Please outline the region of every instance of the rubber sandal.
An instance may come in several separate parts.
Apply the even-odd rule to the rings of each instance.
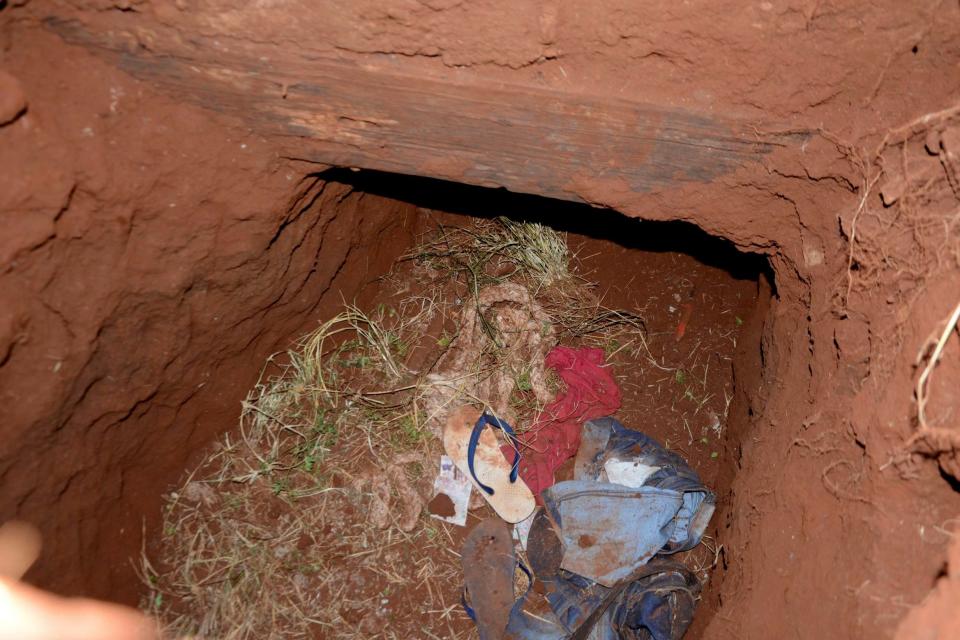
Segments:
[[[504,522],[496,518],[489,518],[476,525],[469,533],[461,550],[461,557],[465,586],[462,602],[465,610],[478,627],[480,640],[500,640],[504,635],[512,607],[515,601],[514,590],[514,573],[517,565],[511,532]]]
[[[512,429],[504,422],[484,413],[479,413],[471,406],[463,406],[451,412],[443,431],[444,446],[447,453],[457,466],[470,480],[499,516],[508,523],[516,523],[528,518],[536,506],[534,495],[523,481],[518,476],[520,454],[516,450],[512,463],[505,459],[493,429],[500,429],[516,448]]]
[[[476,481],[479,488],[488,495],[494,495],[494,490],[480,482],[475,473],[475,462],[476,452],[483,429],[487,426],[500,429],[506,436],[510,443],[509,449],[513,450],[513,459],[509,476],[510,483],[515,483],[518,477],[520,457],[517,440],[513,429],[507,422],[490,415],[484,412],[476,422],[470,436],[467,453],[467,459],[471,477]],[[502,453],[505,448],[501,448]]]

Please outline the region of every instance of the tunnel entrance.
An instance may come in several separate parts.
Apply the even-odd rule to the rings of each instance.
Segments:
[[[555,347],[595,354],[620,391],[612,414],[627,427],[644,432],[684,459],[717,496],[717,511],[700,544],[678,556],[702,584],[703,593],[689,637],[697,637],[717,607],[724,562],[723,523],[741,439],[748,430],[748,406],[759,380],[761,328],[772,293],[772,274],[764,257],[746,254],[688,224],[638,221],[609,210],[453,183],[370,172],[330,170],[296,200],[297,219],[323,219],[349,196],[357,199],[368,220],[403,211],[386,233],[409,239],[392,263],[386,260],[351,287],[339,288],[340,304],[304,317],[286,352],[246,364],[263,372],[244,402],[239,425],[224,421],[220,438],[201,453],[174,452],[187,467],[174,490],[164,494],[161,522],[149,529],[138,567],[146,592],[141,605],[169,625],[172,633],[222,637],[369,637],[387,625],[400,637],[467,637],[474,626],[459,603],[463,585],[460,553],[466,533],[493,512],[475,492],[464,528],[430,516],[452,517],[456,510],[434,484],[444,449],[443,425],[456,404],[488,407],[528,436],[568,385],[544,362]],[[573,457],[555,471],[558,481],[573,478]],[[323,190],[340,194],[332,199],[317,197]]]

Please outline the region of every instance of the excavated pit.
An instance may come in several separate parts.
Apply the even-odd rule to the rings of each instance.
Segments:
[[[333,170],[294,179],[300,186],[280,216],[275,234],[261,237],[260,266],[244,267],[245,276],[238,279],[230,262],[208,272],[175,302],[160,292],[118,296],[117,318],[98,333],[87,376],[73,389],[75,407],[59,435],[59,451],[82,450],[65,457],[66,485],[55,473],[38,482],[31,459],[10,476],[32,490],[26,506],[48,492],[57,492],[58,516],[33,514],[33,520],[58,530],[68,517],[82,523],[75,537],[46,533],[51,559],[74,548],[99,549],[74,572],[64,574],[59,563],[44,562],[34,577],[62,591],[82,591],[133,604],[144,590],[131,570],[144,543],[139,525],[144,522],[147,542],[159,538],[160,497],[178,484],[224,432],[236,431],[240,402],[259,375],[269,352],[282,349],[335,313],[342,301],[370,310],[383,301],[381,279],[416,242],[445,224],[469,228],[474,219],[504,216],[519,222],[539,222],[565,234],[580,277],[591,283],[605,306],[638,314],[645,322],[647,346],[606,345],[624,405],[616,417],[682,453],[718,496],[718,511],[708,533],[712,558],[698,561],[709,584],[694,628],[702,630],[716,609],[722,574],[723,530],[742,439],[750,434],[748,410],[761,370],[760,336],[770,302],[772,274],[764,257],[745,254],[687,223],[634,221],[614,211],[440,181],[377,173]],[[204,310],[241,283],[253,292],[233,317]],[[80,416],[99,415],[84,433]],[[207,350],[196,352],[198,331]],[[114,428],[99,427],[109,419]],[[75,429],[80,439],[70,444]]]
[[[565,234],[580,277],[594,284],[605,307],[635,312],[644,318],[647,331],[647,349],[629,356],[629,345],[613,344],[606,350],[614,355],[608,360],[623,394],[623,404],[616,417],[625,424],[645,432],[682,454],[718,497],[717,511],[709,529],[703,598],[687,638],[700,637],[721,602],[722,582],[727,566],[724,523],[730,521],[734,478],[741,465],[743,441],[752,438],[751,416],[762,407],[757,395],[763,367],[761,338],[770,305],[776,294],[773,273],[765,256],[745,253],[689,223],[640,221],[616,212],[551,199],[432,180],[366,172],[327,172],[329,176],[349,182],[355,189],[415,205],[417,213],[416,227],[428,233],[439,225],[470,227],[472,219],[505,216],[515,221],[541,223]],[[704,559],[687,559],[703,569]]]
[[[908,447],[918,428],[916,381],[956,301],[957,281],[957,4],[939,3],[919,12],[908,3],[811,3],[803,9],[767,1],[745,10],[734,2],[663,4],[650,12],[603,0],[586,9],[574,3],[355,2],[347,12],[322,3],[316,11],[237,3],[29,2],[0,2],[0,326],[0,518],[33,522],[43,534],[44,552],[25,580],[60,594],[100,597],[135,605],[142,592],[131,562],[160,524],[161,497],[201,460],[208,446],[235,426],[240,405],[268,357],[339,310],[345,298],[373,306],[382,290],[379,280],[433,223],[497,215],[544,221],[563,229],[608,303],[641,309],[663,358],[683,357],[706,332],[739,332],[729,351],[729,404],[719,437],[690,421],[686,382],[642,359],[617,369],[630,396],[623,420],[676,446],[719,494],[713,523],[718,560],[690,636],[713,638],[827,637],[912,638],[934,629],[952,610],[920,607],[936,582],[941,593],[956,587],[955,567],[943,571],[960,499],[951,483],[949,449]],[[305,159],[332,127],[374,134],[395,125],[376,117],[376,95],[336,123],[286,111],[290,79],[318,59],[454,86],[469,107],[425,127],[460,142],[457,120],[490,117],[490,88],[515,87],[530,119],[545,123],[533,94],[561,96],[576,114],[581,95],[593,104],[652,105],[748,124],[757,136],[785,134],[764,155],[635,189],[594,161],[584,157],[552,191],[599,208],[364,171],[335,171]],[[493,153],[477,174],[472,149],[461,144],[450,155],[414,166],[416,173],[486,184],[508,184],[523,161]],[[930,421],[947,429],[957,401],[956,340],[950,333],[931,383]],[[235,71],[247,44],[271,48],[271,59],[255,58],[256,94]],[[397,150],[387,135],[365,157],[386,164]],[[670,408],[649,385],[682,395]],[[278,128],[275,106],[301,128]],[[681,339],[675,339],[686,305],[692,309]],[[285,72],[274,83],[266,67]]]

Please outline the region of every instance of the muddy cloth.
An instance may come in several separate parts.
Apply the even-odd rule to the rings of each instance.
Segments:
[[[575,635],[586,640],[678,640],[682,638],[692,620],[701,587],[695,575],[681,564],[657,558],[645,567],[650,573],[630,583],[590,625],[587,619],[607,600],[610,589],[564,570],[553,576],[537,577],[547,583],[547,598],[553,612],[531,614],[525,611],[526,597],[520,600],[512,607],[505,637],[509,640],[565,640]]]
[[[626,486],[659,491],[650,493],[658,497],[650,499],[666,505],[660,496],[665,492],[681,496],[682,503],[668,524],[668,539],[658,553],[662,555],[691,549],[699,544],[715,508],[715,495],[701,483],[699,477],[679,454],[665,449],[656,441],[645,434],[625,427],[614,418],[604,417],[587,422],[583,427],[580,449],[575,462],[574,478],[578,481],[591,481],[619,486],[629,478],[629,474],[622,472],[623,466],[644,470],[640,484],[626,484]],[[615,480],[607,475],[613,470],[621,471]]]
[[[605,357],[602,349],[574,348],[558,346],[550,351],[545,360],[546,366],[556,371],[568,388],[540,413],[533,426],[518,437],[523,457],[520,466],[519,474],[537,498],[538,503],[542,504],[541,492],[554,483],[553,473],[558,467],[577,453],[580,443],[581,426],[585,421],[612,414],[620,408],[621,394],[610,369],[604,367]],[[509,447],[504,447],[504,454],[510,461],[515,452]]]
[[[562,568],[608,586],[612,586],[629,576],[637,568],[647,562],[675,536],[675,517],[683,506],[683,493],[651,487],[631,488],[613,484],[588,481],[568,481],[558,483],[543,493],[547,511],[559,528],[564,549]]]
[[[535,616],[524,612],[524,599],[513,606],[506,637],[533,640],[556,640],[573,636],[596,640],[635,639],[674,640],[681,638],[692,618],[700,585],[689,569],[658,556],[692,548],[699,542],[714,510],[715,498],[680,456],[667,450],[643,433],[628,429],[611,417],[586,422],[575,466],[575,480],[554,485],[543,492],[545,509],[536,515],[528,538],[528,554],[536,579],[544,584],[553,616]],[[614,601],[592,616],[610,596]],[[588,632],[580,627],[592,621]]]
[[[606,417],[587,422],[582,429],[582,442],[575,464],[575,480],[558,483],[542,492],[546,510],[560,536],[564,551],[562,568],[609,587],[624,579],[658,553],[667,554],[690,549],[699,543],[714,509],[715,496],[702,485],[698,476],[679,455],[666,450],[646,434],[628,429],[613,418]]]

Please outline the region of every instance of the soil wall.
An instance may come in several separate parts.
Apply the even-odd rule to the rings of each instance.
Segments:
[[[139,553],[142,517],[149,527],[159,519],[159,496],[194,455],[237,418],[240,401],[255,381],[265,358],[355,294],[386,269],[411,242],[410,205],[361,193],[287,166],[263,140],[160,97],[46,34],[15,28],[8,32],[3,67],[14,71],[29,101],[29,112],[0,131],[0,227],[0,393],[2,518],[19,517],[39,525],[46,543],[42,562],[30,578],[59,591],[136,601],[129,558]]]
[[[2,513],[34,520],[43,528],[49,547],[34,580],[61,591],[118,596],[132,583],[126,554],[139,546],[140,517],[152,513],[154,497],[233,414],[261,359],[364,280],[405,236],[387,228],[399,224],[406,206],[305,179],[316,167],[278,157],[275,146],[229,118],[195,110],[53,36],[42,24],[49,15],[82,19],[106,11],[148,48],[151,34],[138,29],[145,19],[229,43],[254,39],[295,55],[339,58],[463,83],[503,81],[674,106],[755,122],[758,131],[803,130],[807,141],[712,181],[635,195],[619,183],[587,178],[568,186],[580,198],[641,218],[685,220],[771,260],[777,292],[762,331],[758,395],[742,399],[739,426],[729,435],[736,477],[716,516],[727,525],[716,613],[706,624],[705,637],[769,638],[816,633],[823,637],[891,637],[904,614],[926,596],[946,557],[945,522],[956,515],[960,501],[932,463],[904,464],[901,445],[913,431],[916,354],[951,309],[960,286],[956,229],[946,216],[957,207],[942,171],[929,179],[944,188],[907,210],[883,208],[879,167],[904,166],[899,182],[912,185],[908,149],[922,156],[925,136],[952,131],[960,87],[960,6],[955,2],[780,0],[751,3],[602,0],[595,2],[417,0],[244,3],[228,0],[27,3],[19,0],[0,10],[0,64],[22,91],[0,133],[0,394]],[[939,401],[947,412],[958,387],[940,382]],[[911,211],[932,212],[903,227]]]

